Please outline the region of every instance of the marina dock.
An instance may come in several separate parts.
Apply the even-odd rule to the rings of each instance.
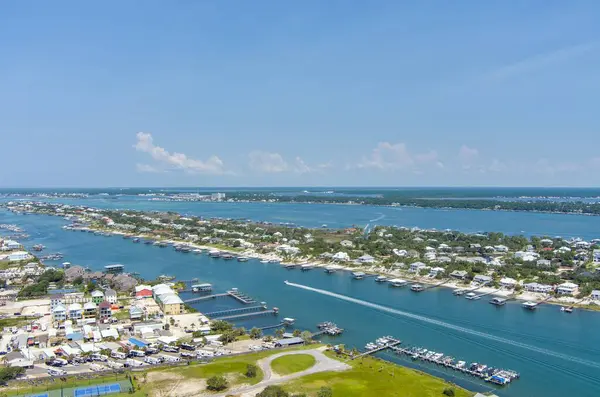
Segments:
[[[226,297],[231,296],[227,293],[222,293],[218,294],[215,294],[198,297],[193,298],[184,300],[182,301],[187,304],[192,303],[194,303],[206,300],[219,298],[222,297]]]
[[[378,338],[374,343],[369,343],[365,346],[366,351],[350,358],[351,360],[379,352],[389,349],[398,355],[404,355],[408,356],[413,360],[418,360],[442,366],[469,375],[476,377],[488,382],[503,386],[520,377],[519,373],[509,370],[495,368],[479,363],[474,363],[468,364],[464,361],[459,361],[452,357],[439,352],[430,351],[426,349],[417,347],[400,347],[401,341],[391,336]]]
[[[182,301],[187,304],[199,302],[201,301],[223,297],[231,297],[235,299],[244,304],[257,303],[254,299],[247,295],[240,292],[235,288],[225,293],[214,294],[192,298],[184,300]],[[188,292],[187,290],[183,292]]]

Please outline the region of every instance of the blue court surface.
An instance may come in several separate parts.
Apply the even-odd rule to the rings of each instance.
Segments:
[[[41,393],[43,394],[28,395],[27,397],[49,397],[48,393]]]
[[[75,397],[97,396],[121,392],[121,388],[120,384],[116,383],[115,384],[103,385],[92,386],[88,387],[84,387],[75,389],[74,394]]]

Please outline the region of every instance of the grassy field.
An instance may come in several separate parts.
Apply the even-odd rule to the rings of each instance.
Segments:
[[[456,397],[471,397],[473,393],[451,385],[442,380],[420,372],[369,357],[348,362],[353,368],[343,372],[327,372],[310,375],[300,378],[284,386],[286,390],[297,393],[302,392],[313,396],[320,387],[327,386],[332,388],[334,396],[355,397],[441,397],[445,388],[453,387]]]
[[[0,329],[7,327],[17,326],[18,327],[22,325],[24,325],[34,320],[38,319],[37,317],[21,316],[14,316],[16,317],[12,317],[0,319]]]
[[[311,355],[307,354],[294,354],[292,355],[287,355],[277,358],[271,362],[271,366],[273,371],[280,375],[285,375],[293,373],[302,371],[312,367],[316,362],[315,358]]]

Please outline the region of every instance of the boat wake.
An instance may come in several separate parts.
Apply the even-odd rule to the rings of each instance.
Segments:
[[[376,222],[385,218],[387,216],[383,214],[379,214],[380,216],[376,218],[369,220],[369,222]]]
[[[486,333],[459,326],[442,321],[411,313],[362,300],[333,292],[286,281],[285,284],[294,287],[314,292],[368,307],[385,312],[402,316],[454,330],[460,332],[521,348],[535,352],[587,366],[600,369],[600,363],[565,354],[523,343]]]

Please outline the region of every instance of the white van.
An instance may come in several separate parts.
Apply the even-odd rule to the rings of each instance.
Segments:
[[[125,359],[127,358],[127,354],[123,352],[116,351],[112,351],[111,353],[111,357],[115,359]]]

